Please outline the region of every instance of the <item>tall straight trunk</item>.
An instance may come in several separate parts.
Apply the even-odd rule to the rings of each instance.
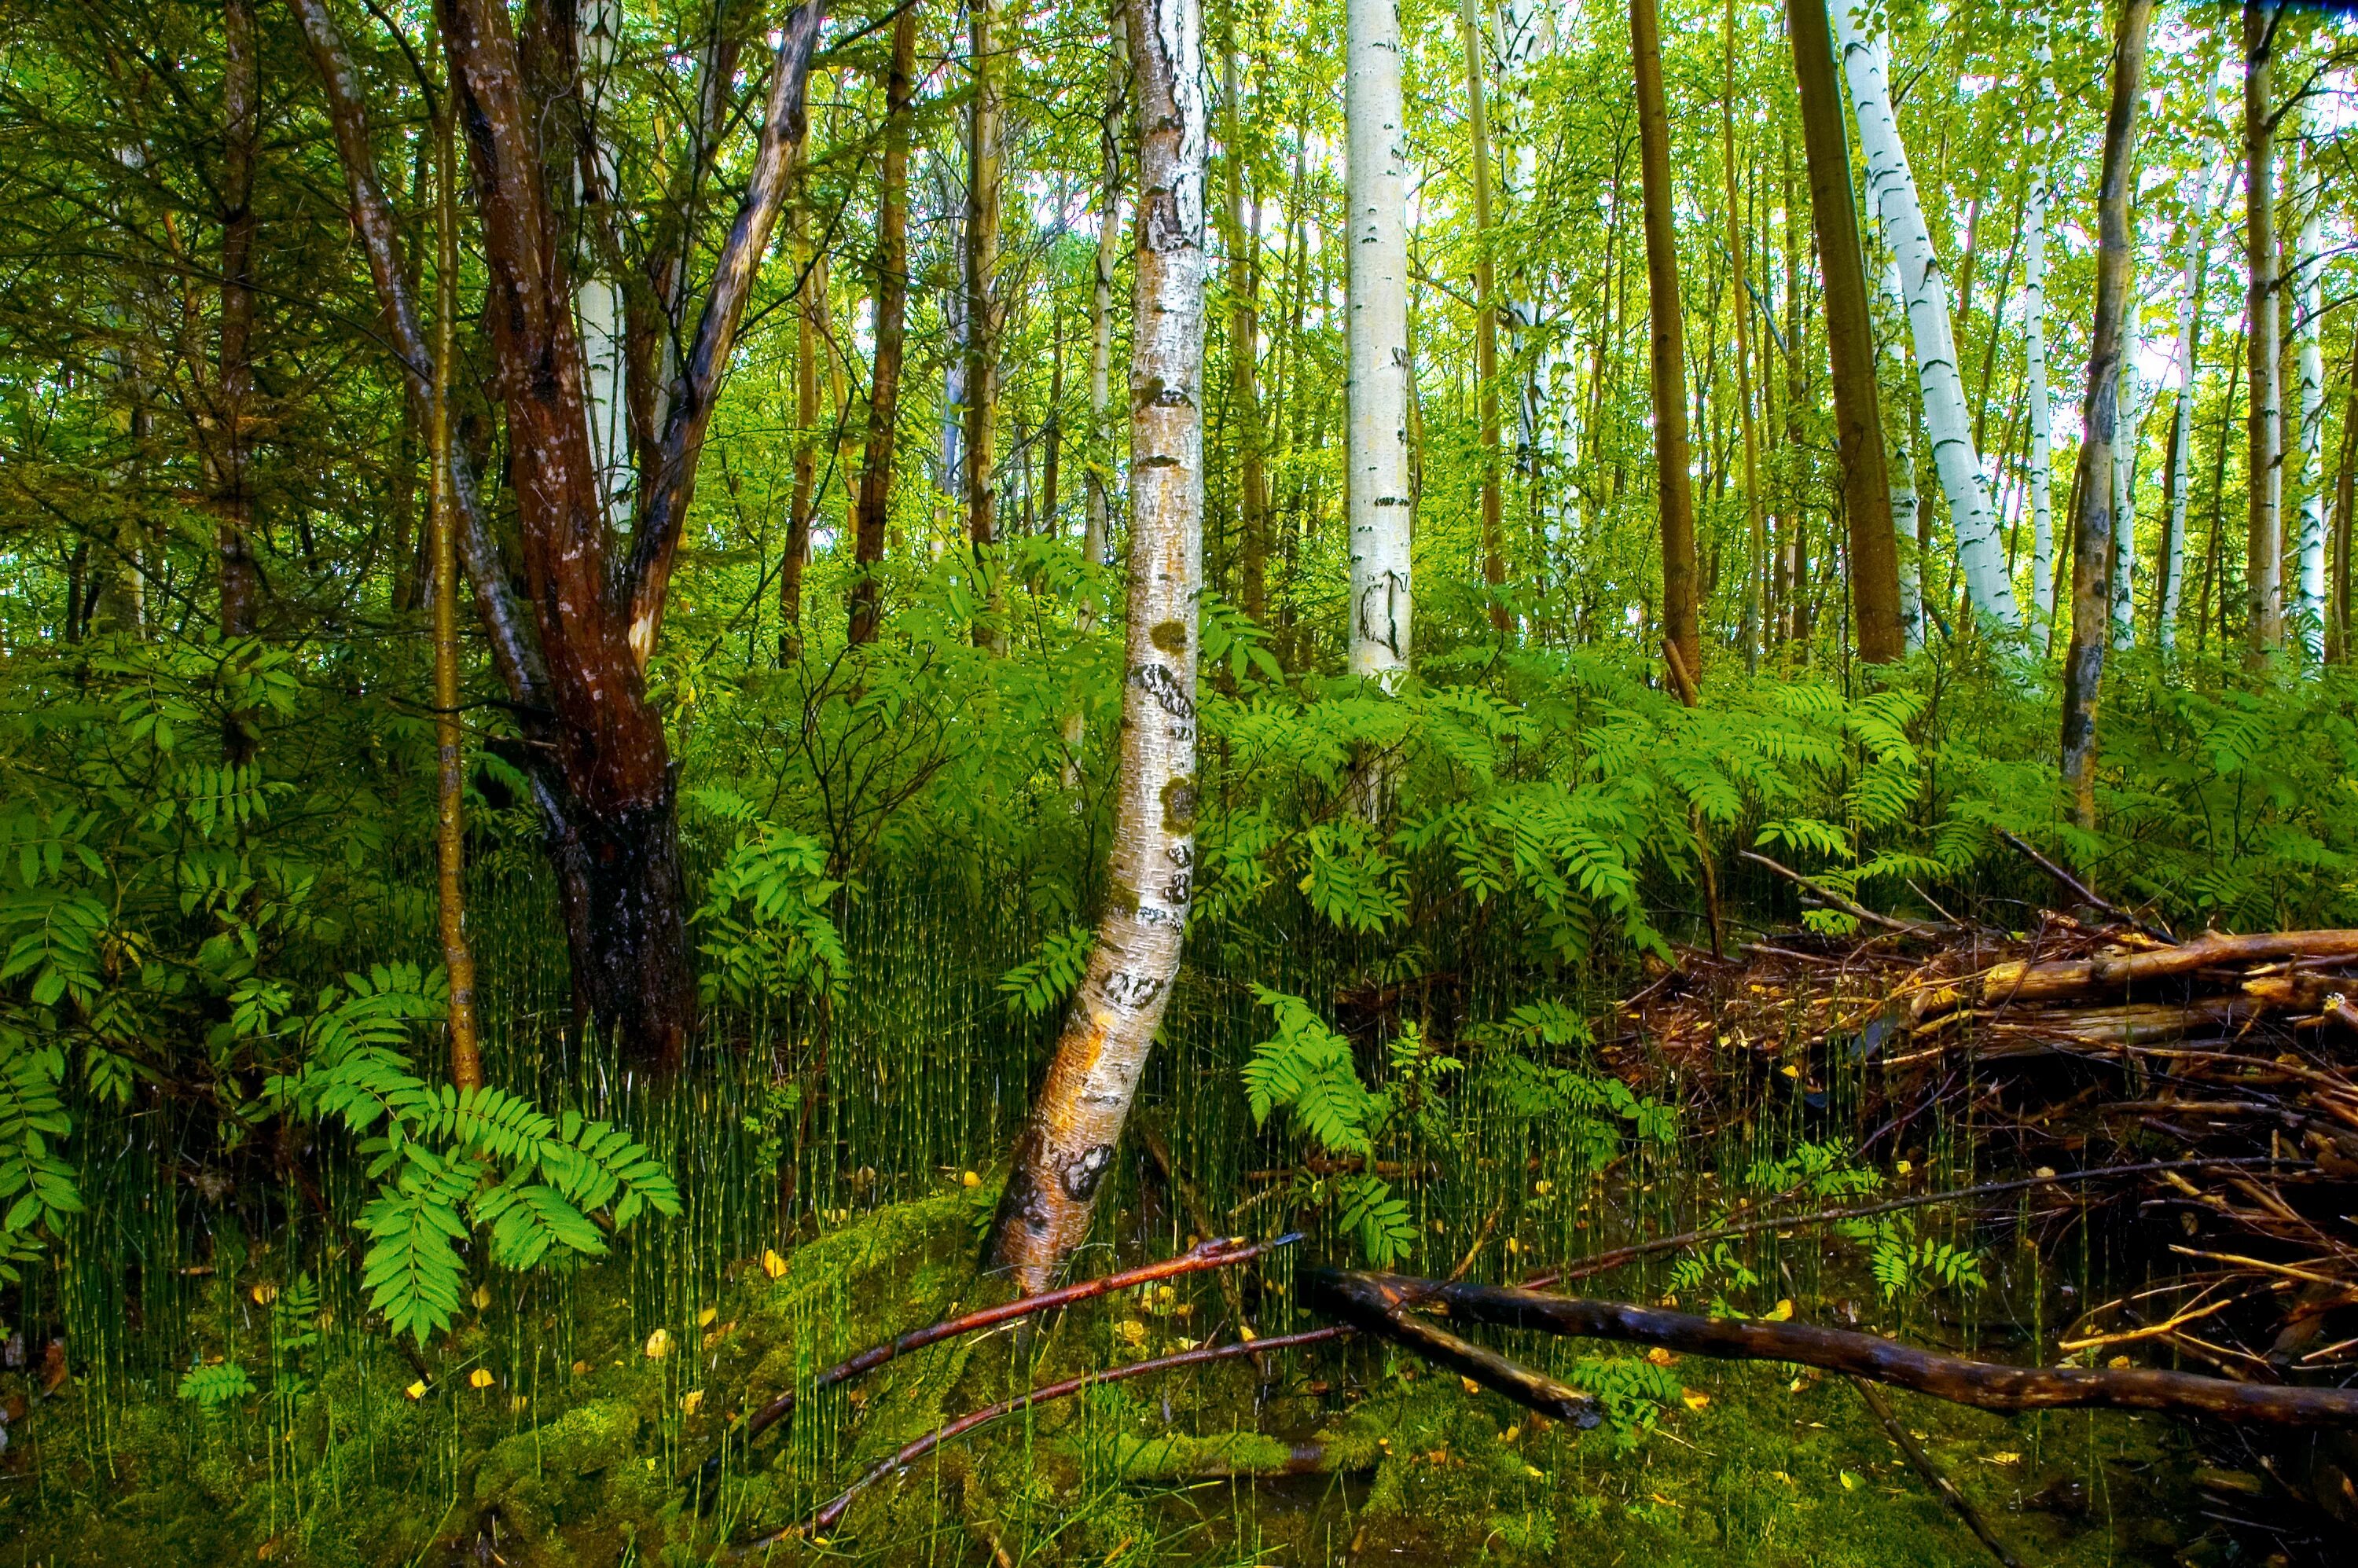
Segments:
[[[1092,565],[1105,565],[1109,533],[1109,476],[1113,432],[1109,417],[1114,286],[1124,225],[1120,149],[1123,114],[1129,90],[1126,0],[1112,0],[1108,88],[1100,114],[1101,191],[1091,302],[1091,339],[1089,384],[1089,452],[1085,467],[1085,553]],[[1072,744],[1077,749],[1078,730],[1073,730]]]
[[[258,38],[252,0],[229,0],[224,10],[225,57],[222,84],[223,156],[221,198],[223,219],[215,436],[211,460],[220,573],[220,630],[225,639],[250,638],[256,631],[262,577],[252,543],[253,509],[246,418],[253,385],[251,346],[256,303],[254,255],[256,223],[252,203],[259,136]],[[254,712],[241,708],[224,718],[224,754],[233,766],[251,762],[259,743]]]
[[[2223,578],[2225,521],[2225,478],[2234,416],[2234,405],[2246,358],[2244,340],[2248,329],[2248,321],[2239,331],[2234,351],[2229,356],[2230,379],[2223,403],[2217,442],[2214,446],[2212,498],[2203,577],[2196,612],[2198,653],[2203,648],[2212,622],[2211,611],[2214,584],[2219,595],[2218,626],[2223,650],[2228,636],[2226,597]]]
[[[1929,639],[1925,604],[1925,557],[1918,535],[1921,513],[1913,464],[1913,378],[1906,373],[1898,341],[1904,321],[1903,287],[1896,259],[1886,265],[1879,280],[1878,366],[1884,382],[1887,411],[1898,412],[1897,430],[1887,430],[1891,503],[1896,528],[1908,532],[1908,547],[1900,552],[1900,591],[1902,614],[1910,651],[1921,648]]]
[[[618,531],[630,525],[633,469],[630,435],[627,315],[624,288],[594,241],[581,247],[584,259],[574,286],[574,305],[583,363],[583,385],[597,483],[608,526]],[[610,214],[618,197],[618,165],[607,123],[621,96],[610,80],[623,23],[623,0],[576,0],[575,43],[580,73],[584,158],[575,176],[585,232],[611,225]]]
[[[1934,461],[1947,500],[1963,576],[1974,614],[2010,632],[2020,624],[2005,568],[2004,552],[1966,410],[1943,272],[1934,251],[1892,106],[1885,47],[1852,10],[1851,0],[1833,0],[1834,30],[1840,41],[1867,168],[1867,186],[1902,276],[1926,422]]]
[[[2325,653],[2327,537],[2329,524],[2323,462],[2324,390],[2320,323],[2322,311],[2321,188],[2314,144],[2306,151],[2298,202],[2300,215],[2292,295],[2299,386],[2299,506],[2296,550],[2299,633],[2310,661],[2320,662]]]
[[[854,646],[875,640],[882,627],[882,588],[878,576],[884,556],[895,460],[899,388],[904,353],[908,283],[906,244],[908,170],[917,19],[914,7],[902,11],[895,22],[886,78],[886,124],[875,265],[875,342],[867,430],[854,526],[855,576],[850,595],[848,638]]]
[[[1246,211],[1240,74],[1232,21],[1225,33],[1222,60],[1222,157],[1224,180],[1231,410],[1235,422],[1239,481],[1240,598],[1245,613],[1258,622],[1267,616],[1266,560],[1268,551],[1269,502],[1263,456],[1264,439],[1257,372],[1259,330],[1257,248],[1260,224],[1257,208],[1249,224]]]
[[[2125,0],[2113,59],[2113,92],[2106,123],[2098,197],[2099,235],[2096,289],[2082,438],[2074,483],[2071,636],[2065,662],[2061,734],[2061,771],[2080,827],[2093,831],[2098,715],[2104,655],[2110,633],[2115,520],[2111,473],[2121,411],[2119,398],[2127,314],[2133,304],[2133,244],[2129,227],[2136,122],[2144,88],[2146,42],[2154,0]]]
[[[800,272],[800,297],[796,301],[795,423],[787,532],[779,577],[779,658],[782,665],[799,660],[802,654],[802,603],[806,562],[810,551],[821,414],[817,371],[819,342],[825,328],[826,272],[824,253],[813,250],[810,241],[807,187],[792,198],[793,259]]]
[[[2281,429],[2278,304],[2272,108],[2272,55],[2279,7],[2246,0],[2242,10],[2242,40],[2244,62],[2245,247],[2247,279],[2249,409],[2247,422],[2247,645],[2252,659],[2262,660],[2280,644],[2282,636]]]
[[[1064,315],[1060,299],[1055,298],[1052,286],[1051,334],[1051,366],[1047,406],[1040,437],[1044,450],[1040,506],[1041,529],[1052,536],[1062,537],[1058,522],[1065,372]]]
[[[993,548],[996,542],[996,438],[1000,311],[995,301],[1001,212],[1003,41],[997,36],[998,0],[968,0],[973,81],[968,120],[965,276],[967,336],[964,377],[963,485],[974,568],[986,608],[972,631],[976,645],[1005,651]]]
[[[1130,0],[1130,17],[1138,102],[1140,198],[1131,375],[1130,589],[1123,718],[1107,901],[1087,970],[1018,1147],[987,1253],[1024,1292],[1038,1292],[1085,1238],[1180,964],[1195,861],[1196,604],[1202,580],[1202,373],[1206,117],[1196,0]]]
[[[1698,604],[1698,579],[1685,397],[1685,349],[1676,245],[1674,201],[1660,57],[1659,16],[1655,0],[1630,0],[1630,23],[1638,110],[1650,333],[1650,366],[1662,573],[1662,627],[1684,674],[1675,684],[1682,689],[1702,669]]]
[[[2133,310],[2124,324],[2116,400],[2118,409],[2116,431],[2112,451],[2113,521],[2111,583],[2112,647],[2123,650],[2134,645],[2134,590],[2136,570],[2135,546],[2135,476],[2145,406],[2136,375],[2136,361],[2140,341]]]
[[[1855,654],[1869,664],[1897,661],[1905,652],[1897,557],[1875,369],[1873,335],[1841,102],[1824,0],[1787,0],[1786,14],[1796,70],[1814,224],[1822,269],[1844,506],[1847,523]]]
[[[460,721],[458,568],[452,500],[450,396],[455,345],[458,254],[455,191],[456,163],[451,115],[447,105],[436,121],[437,339],[429,421],[428,529],[433,606],[434,696],[438,766],[437,841],[438,928],[449,984],[448,1029],[452,1084],[462,1090],[484,1086],[475,1008],[475,968],[465,923],[462,730]]]
[[[1468,119],[1471,138],[1476,297],[1475,371],[1479,446],[1479,493],[1484,576],[1489,593],[1489,616],[1493,630],[1503,636],[1512,630],[1513,622],[1507,606],[1498,374],[1498,309],[1494,254],[1492,153],[1485,81],[1485,38],[1478,0],[1462,0],[1460,18],[1467,76]]]
[[[1400,34],[1395,0],[1347,0],[1346,102],[1349,416],[1347,458],[1350,587],[1349,667],[1352,674],[1393,683],[1409,661],[1412,621],[1411,550],[1413,509],[1409,455],[1408,267]]]
[[[1767,569],[1768,531],[1760,480],[1759,448],[1750,378],[1748,270],[1736,171],[1734,109],[1736,95],[1736,0],[1725,0],[1723,31],[1723,167],[1729,264],[1734,277],[1735,363],[1743,446],[1743,481],[1747,526],[1747,557],[1743,601],[1742,636],[1747,672],[1757,670],[1762,647],[1764,610],[1764,575]]]
[[[2331,527],[2331,548],[2327,658],[2333,663],[2348,662],[2352,656],[2352,535],[2358,508],[2358,334],[2353,334],[2353,361],[2343,394],[2343,420]]]
[[[2027,481],[2033,536],[2030,569],[2033,615],[2052,633],[2054,601],[2054,541],[2051,497],[2051,410],[2046,349],[2046,248],[2050,176],[2045,120],[2053,102],[2049,46],[2042,42],[2037,48],[2042,129],[2031,151],[2030,184],[2023,215],[2025,359],[2029,431]]]
[[[2188,467],[2190,461],[2196,366],[2200,351],[2201,309],[2207,279],[2210,247],[2209,221],[2212,173],[2207,164],[2195,173],[2184,237],[2185,249],[2173,359],[2177,380],[2172,427],[2166,459],[2164,486],[2167,518],[2158,564],[2157,603],[2157,645],[2165,651],[2175,649],[2177,622],[2183,596],[2186,519],[2189,503]]]

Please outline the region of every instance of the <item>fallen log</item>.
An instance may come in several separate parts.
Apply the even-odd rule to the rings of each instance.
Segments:
[[[1350,1296],[1384,1303],[1391,1312],[1436,1311],[1459,1321],[1639,1344],[1717,1358],[1794,1363],[1906,1388],[1951,1401],[2005,1412],[2070,1407],[2127,1409],[2282,1427],[2358,1427],[2358,1390],[2253,1384],[2163,1370],[2017,1367],[1938,1354],[1875,1336],[1791,1322],[1711,1318],[1631,1304],[1550,1295],[1525,1289],[1456,1283],[1387,1274],[1319,1269],[1304,1272],[1303,1288],[1334,1299]]]
[[[1926,987],[1910,1003],[1911,1019],[1919,1023],[1961,1008],[1999,1009],[2115,995],[2138,985],[2195,977],[2207,968],[2229,971],[2216,978],[2223,988],[2240,985],[2245,977],[2233,972],[2244,966],[2298,960],[2333,962],[2358,961],[2358,930],[2325,929],[2230,935],[2211,932],[2184,943],[2067,959],[2008,959],[1972,974]],[[2281,993],[2264,987],[2252,994],[2259,1000],[2277,1000]]]
[[[2358,959],[2358,929],[2328,929],[2231,935],[2212,932],[2178,946],[2093,960],[2093,979],[2104,986],[2124,986],[2171,977],[2211,967],[2270,962],[2290,959]]]
[[[1584,1429],[1595,1427],[1603,1419],[1600,1407],[1594,1397],[1408,1314],[1381,1285],[1386,1277],[1321,1269],[1303,1277],[1303,1300],[1314,1308],[1412,1350],[1419,1356],[1541,1413]]]
[[[1241,1238],[1213,1238],[1180,1256],[979,1310],[923,1326],[866,1349],[817,1373],[810,1385],[813,1392],[839,1384],[925,1346],[1119,1291],[1206,1270],[1239,1264],[1303,1239],[1302,1232],[1293,1232],[1266,1241],[1251,1243]],[[709,1507],[730,1444],[747,1449],[763,1432],[794,1411],[798,1392],[791,1388],[776,1396],[734,1431],[725,1432],[714,1452],[698,1466],[691,1478],[701,1487],[700,1507]]]

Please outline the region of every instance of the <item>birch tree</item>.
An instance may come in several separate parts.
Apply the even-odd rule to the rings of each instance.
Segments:
[[[1351,674],[1394,685],[1408,664],[1411,647],[1412,500],[1409,448],[1408,265],[1400,33],[1396,0],[1346,0],[1346,73],[1348,409],[1346,460],[1350,573],[1348,664]]]
[[[1949,509],[1961,568],[1975,615],[2011,631],[2020,626],[1997,526],[1974,446],[1958,364],[1942,269],[1932,246],[1892,106],[1885,48],[1845,0],[1833,0],[1833,13],[1866,164],[1867,189],[1900,270],[1932,454]]]
[[[2281,7],[2247,0],[2242,10],[2246,216],[2244,228],[2248,322],[2247,506],[2246,514],[2247,654],[2256,662],[2279,646],[2282,635],[2281,521],[2282,434],[2274,146],[2272,59]]]
[[[2029,152],[2032,165],[2024,211],[2024,330],[2028,432],[2028,493],[2033,536],[2030,570],[2033,616],[2051,632],[2055,612],[2054,544],[2051,496],[2051,403],[2046,353],[2047,219],[2052,175],[2048,149],[2051,125],[2039,131]],[[2036,48],[2038,92],[2042,121],[2052,114],[2051,49],[2043,40]]]
[[[1134,260],[1134,341],[1130,373],[1130,557],[1126,668],[1108,899],[1086,972],[1018,1147],[987,1252],[1023,1291],[1039,1291],[1087,1234],[1096,1196],[1107,1174],[1179,968],[1192,888],[1196,798],[1195,698],[1202,547],[1202,426],[1206,109],[1197,0],[1130,0],[1128,8],[1138,111],[1138,224]]]
[[[2298,631],[2309,661],[2320,663],[2324,655],[2326,604],[2326,550],[2329,519],[2323,467],[2324,391],[2320,325],[2322,312],[2321,207],[2323,192],[2317,165],[2317,148],[2312,145],[2306,150],[2296,205],[2300,215],[2292,295],[2299,384],[2298,434],[2299,504],[2296,546]]]
[[[2167,517],[2158,563],[2157,643],[2165,651],[2174,649],[2185,567],[2185,532],[2190,487],[2185,480],[2191,451],[2196,361],[2200,343],[2200,312],[2207,276],[2210,244],[2208,226],[2212,174],[2207,164],[2194,173],[2189,197],[2180,299],[2172,362],[2177,384],[2165,478]]]

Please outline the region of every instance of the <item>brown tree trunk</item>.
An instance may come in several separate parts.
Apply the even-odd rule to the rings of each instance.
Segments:
[[[1897,554],[1874,361],[1874,345],[1841,94],[1835,70],[1824,0],[1787,0],[1786,12],[1796,71],[1813,220],[1822,271],[1849,559],[1856,655],[1870,664],[1895,661],[1905,654]]]
[[[1683,325],[1675,238],[1675,214],[1656,0],[1630,0],[1630,20],[1638,105],[1651,348],[1650,366],[1663,582],[1663,634],[1674,646],[1689,680],[1699,676],[1702,667],[1697,595],[1697,567],[1686,404]]]
[[[2125,318],[2132,304],[2134,253],[2129,227],[2137,114],[2144,89],[2146,41],[2154,0],[2125,0],[2114,55],[2112,103],[2108,114],[2098,196],[2099,236],[2096,295],[2082,442],[2074,487],[2071,636],[2065,662],[2062,708],[2061,772],[2081,828],[2093,830],[2097,726],[2104,660],[2112,634],[2113,575],[2122,565],[2114,558],[2114,460],[2119,430],[2118,384],[2125,346]]]
[[[251,348],[256,297],[253,266],[256,221],[252,203],[259,135],[258,40],[252,0],[227,0],[223,14],[225,49],[222,84],[223,157],[221,196],[223,221],[215,431],[211,460],[220,573],[220,629],[224,639],[250,639],[256,631],[262,579],[252,542],[253,507],[245,418],[253,387]],[[259,742],[255,713],[240,708],[224,719],[224,754],[233,766],[251,762]]]
[[[972,631],[975,645],[1005,651],[993,547],[997,539],[995,503],[999,315],[995,297],[1001,211],[1002,43],[996,32],[996,0],[969,0],[973,88],[969,109],[965,278],[967,330],[963,459],[968,531],[978,586],[983,588],[986,607]]]
[[[1747,524],[1747,554],[1743,598],[1742,636],[1747,670],[1757,669],[1763,642],[1764,577],[1767,568],[1768,533],[1760,480],[1759,447],[1750,378],[1748,273],[1736,168],[1734,121],[1736,21],[1735,0],[1725,0],[1723,32],[1723,156],[1729,265],[1735,284],[1730,295],[1735,315],[1735,359],[1743,448],[1743,481]]]
[[[1011,1271],[1020,1289],[1036,1292],[1087,1234],[1096,1194],[1108,1172],[1178,970],[1191,895],[1196,803],[1195,692],[1202,562],[1202,375],[1206,106],[1195,0],[1132,0],[1128,8],[1138,108],[1140,211],[1134,263],[1134,339],[1131,372],[1130,587],[1123,716],[1107,903],[1086,972],[1020,1142],[987,1250],[991,1267]]]
[[[435,714],[438,762],[437,858],[439,931],[449,984],[448,1030],[452,1083],[461,1090],[484,1086],[475,1009],[475,968],[465,926],[462,734],[459,718],[460,693],[457,564],[450,488],[451,427],[449,407],[457,310],[456,160],[449,105],[436,121],[437,344],[429,418],[428,547],[432,582]]]
[[[810,550],[821,415],[817,357],[826,325],[827,267],[824,253],[810,248],[807,186],[795,196],[792,222],[795,259],[801,270],[796,315],[796,431],[793,455],[788,526],[780,572],[780,665],[799,661],[802,652],[802,602],[806,569]]]
[[[1497,355],[1498,314],[1493,247],[1491,146],[1484,75],[1485,45],[1478,0],[1461,0],[1461,33],[1466,62],[1475,231],[1476,381],[1479,442],[1480,509],[1485,581],[1489,590],[1489,617],[1493,631],[1503,636],[1513,631],[1513,620],[1507,606]],[[1643,68],[1640,64],[1640,120],[1644,124]],[[1649,229],[1650,278],[1652,261],[1650,184]],[[1659,59],[1657,51],[1655,103],[1660,111]],[[1693,551],[1690,506],[1689,546],[1690,578]],[[1683,454],[1685,435],[1682,425],[1679,442]],[[1421,466],[1422,440],[1418,441],[1416,453]]]
[[[2353,503],[2358,503],[2358,333],[2353,333],[2353,369],[2344,397],[2345,410],[2333,508],[2329,584],[2329,659],[2339,664],[2351,658],[2352,609],[2352,544]]]
[[[878,572],[884,555],[895,456],[898,392],[903,359],[908,278],[906,254],[907,179],[917,16],[914,7],[902,11],[895,23],[886,81],[885,146],[878,222],[876,269],[875,346],[866,442],[855,522],[855,577],[850,598],[849,641],[855,645],[873,641],[881,629],[882,609]]]
[[[1227,269],[1231,405],[1236,421],[1239,479],[1240,607],[1258,623],[1267,612],[1266,571],[1269,503],[1263,457],[1263,431],[1258,384],[1258,249],[1260,222],[1257,206],[1249,225],[1245,211],[1244,145],[1240,110],[1241,85],[1232,24],[1225,39],[1222,65]]]
[[[2282,453],[2280,344],[2273,157],[2272,59],[2276,28],[2282,8],[2247,0],[2242,9],[2242,40],[2244,57],[2244,106],[2249,406],[2247,419],[2248,482],[2247,525],[2248,654],[2260,661],[2279,645],[2282,636],[2281,457]]]

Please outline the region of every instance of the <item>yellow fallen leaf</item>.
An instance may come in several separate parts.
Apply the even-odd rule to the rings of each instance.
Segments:
[[[2133,1364],[2130,1357],[2125,1355],[2115,1355],[2106,1363],[2109,1368],[2118,1370],[2130,1368]]]
[[[1904,1176],[1909,1174],[1912,1171],[1912,1162],[1904,1158],[1896,1161],[1894,1166],[1896,1173]]]
[[[1998,1465],[2012,1465],[2021,1463],[2022,1456],[2020,1453],[2009,1451],[2000,1451],[1988,1455],[1988,1462]]]
[[[704,1397],[704,1390],[699,1389],[687,1391],[681,1398],[681,1408],[685,1414],[693,1415],[699,1409]]]
[[[427,1386],[424,1379],[412,1382],[405,1390],[406,1396],[413,1400],[422,1400],[427,1390]]]
[[[1855,1490],[1864,1485],[1863,1479],[1854,1473],[1846,1469],[1839,1471],[1839,1481],[1844,1490]]]
[[[644,1343],[644,1353],[648,1359],[660,1360],[668,1357],[672,1347],[672,1339],[666,1328],[659,1327],[651,1333]]]
[[[256,1304],[268,1305],[276,1299],[279,1293],[278,1287],[275,1282],[262,1282],[252,1286],[250,1292],[251,1298]]]
[[[1466,1392],[1469,1395],[1479,1395],[1483,1390],[1483,1386],[1476,1380],[1468,1377],[1461,1377],[1461,1383]]]
[[[469,1382],[471,1387],[479,1390],[488,1389],[493,1385],[496,1379],[487,1368],[478,1368],[470,1374]]]
[[[487,1285],[480,1285],[472,1293],[471,1300],[474,1306],[480,1311],[488,1309],[492,1305],[492,1296]]]
[[[1779,1069],[1782,1075],[1790,1078],[1797,1079],[1801,1078],[1801,1069],[1796,1065],[1788,1063]]]
[[[1521,1433],[1520,1425],[1510,1425],[1501,1434],[1500,1441],[1505,1444],[1512,1444],[1518,1440]]]
[[[1142,1344],[1147,1337],[1148,1330],[1143,1323],[1136,1319],[1128,1319],[1116,1325],[1117,1335],[1127,1343],[1134,1346]]]
[[[976,1171],[968,1170],[963,1172],[960,1180],[963,1186],[969,1189],[979,1187],[981,1184],[981,1179]]]
[[[1794,1314],[1794,1303],[1790,1297],[1779,1300],[1771,1309],[1763,1315],[1764,1321],[1781,1322],[1790,1320]]]
[[[708,1306],[699,1313],[697,1321],[698,1326],[701,1328],[708,1326],[718,1318],[718,1307]]]
[[[1710,1396],[1703,1391],[1692,1389],[1686,1389],[1682,1391],[1681,1399],[1683,1405],[1692,1411],[1701,1411],[1710,1403]]]
[[[1655,1366],[1665,1368],[1676,1364],[1680,1357],[1674,1353],[1660,1345],[1650,1347],[1646,1353],[1645,1359]]]
[[[589,1375],[593,1369],[590,1364],[585,1360],[578,1360],[572,1364],[570,1369],[573,1376],[579,1377]]]
[[[1545,1476],[1543,1472],[1533,1466],[1526,1465],[1523,1470],[1527,1477],[1537,1480],[1544,1480]]]
[[[774,1281],[785,1273],[788,1266],[785,1260],[773,1249],[765,1249],[761,1260],[764,1273]]]

